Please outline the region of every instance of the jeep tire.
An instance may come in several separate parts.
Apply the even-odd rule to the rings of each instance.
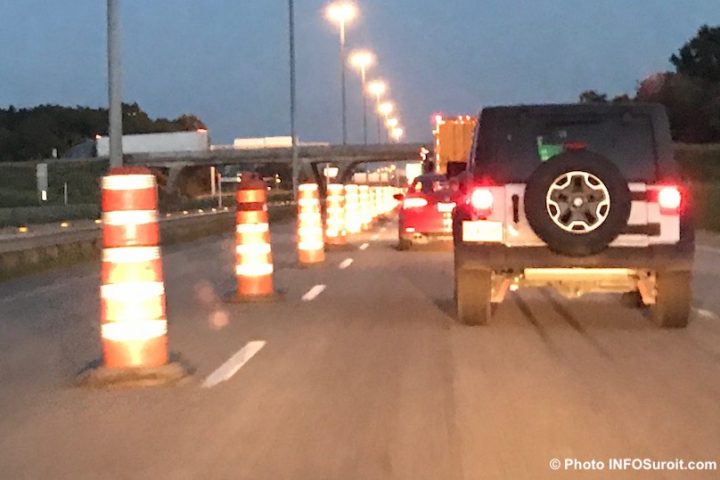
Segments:
[[[650,306],[650,310],[653,321],[659,326],[665,328],[683,328],[687,326],[690,313],[692,294],[691,281],[692,277],[690,271],[657,271],[656,290],[656,303]]]
[[[541,164],[531,175],[528,180],[524,198],[524,206],[527,219],[533,230],[548,246],[554,252],[570,256],[586,256],[602,252],[625,228],[629,219],[632,199],[627,182],[617,167],[605,157],[585,150],[564,152]],[[606,216],[594,229],[586,232],[573,232],[561,228],[552,217],[548,205],[547,198],[555,182],[565,174],[572,172],[587,173],[599,180],[607,191],[609,199]]]
[[[465,325],[486,325],[490,319],[492,312],[491,294],[492,290],[492,271],[483,269],[466,269],[456,267],[455,274],[455,292],[458,320]]]

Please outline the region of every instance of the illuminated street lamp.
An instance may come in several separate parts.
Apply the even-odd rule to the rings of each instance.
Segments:
[[[343,144],[347,144],[347,125],[346,102],[346,65],[345,43],[346,37],[346,25],[358,16],[358,11],[357,6],[351,1],[338,0],[329,4],[326,8],[325,13],[327,19],[339,27],[341,77],[342,126],[342,132]]]
[[[382,115],[387,118],[388,116],[394,112],[395,108],[394,104],[391,102],[387,101],[378,105],[377,111]]]
[[[375,97],[376,105],[380,104],[382,96],[386,93],[388,89],[387,85],[384,81],[379,79],[374,80],[369,82],[366,90],[367,94]],[[379,145],[382,141],[382,118],[379,114],[377,117],[377,139]]]
[[[388,118],[385,123],[387,128],[389,129],[393,129],[399,126],[399,120],[396,118]]]
[[[361,93],[363,105],[363,128],[364,142],[367,146],[368,141],[367,128],[367,102],[365,92],[367,87],[366,83],[367,69],[374,65],[376,59],[374,54],[368,50],[356,50],[351,53],[349,60],[351,65],[361,73]]]
[[[351,65],[360,71],[363,76],[367,69],[372,66],[375,62],[375,55],[371,51],[367,50],[353,50],[350,55],[349,60]]]
[[[400,127],[396,127],[391,130],[391,137],[397,142],[399,142],[401,138],[402,138],[404,134],[404,130]]]
[[[387,89],[387,85],[384,81],[379,79],[376,79],[368,82],[366,92],[370,95],[374,96],[378,104],[379,104],[382,96],[386,93]]]

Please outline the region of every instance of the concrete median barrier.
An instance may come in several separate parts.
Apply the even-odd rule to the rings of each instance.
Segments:
[[[90,260],[97,260],[100,256],[100,225],[91,225],[35,235],[30,233],[0,240],[0,280],[71,265]],[[170,245],[194,240],[208,236],[232,232],[234,225],[234,210],[198,213],[185,215],[175,213],[160,219],[161,245]],[[270,222],[292,218],[295,213],[295,206],[290,202],[280,202],[269,205]]]

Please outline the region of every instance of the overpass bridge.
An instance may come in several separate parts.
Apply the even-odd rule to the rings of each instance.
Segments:
[[[350,176],[357,165],[370,162],[395,162],[419,159],[419,150],[425,145],[418,143],[403,144],[298,146],[298,157],[304,175],[313,174],[319,181],[321,176],[321,166],[330,163],[339,168],[338,178],[343,182]],[[171,183],[189,167],[217,167],[237,165],[288,164],[292,163],[292,149],[287,147],[280,148],[214,150],[206,152],[184,152],[180,154],[148,154],[127,156],[124,162],[128,165],[141,165],[156,168],[168,169],[168,177]]]
[[[171,168],[179,164],[186,166],[218,166],[243,164],[284,163],[292,163],[292,149],[288,147],[280,148],[214,150],[205,152],[189,152],[131,155],[126,156],[125,163],[129,165],[142,165],[152,167]],[[403,144],[302,146],[298,146],[298,157],[304,163],[331,163],[341,165],[366,162],[387,162],[419,159],[418,153],[423,144],[417,143]]]
[[[224,149],[201,152],[173,152],[124,155],[124,163],[128,165],[145,166],[163,171],[166,175],[166,188],[173,189],[183,175],[195,174],[204,167],[221,167],[237,165],[241,166],[245,165],[251,169],[259,165],[270,164],[292,164],[292,149],[288,147],[276,148],[248,149]],[[420,160],[419,151],[423,146],[432,149],[432,143],[425,144],[417,143],[367,145],[310,145],[297,147],[302,174],[307,177],[313,175],[318,182],[322,183],[321,167],[329,163],[339,168],[338,179],[345,182],[359,164],[373,162],[396,162],[414,160]],[[52,163],[58,162],[80,164],[103,162],[108,163],[108,157],[92,157],[94,158],[50,159],[41,162]]]

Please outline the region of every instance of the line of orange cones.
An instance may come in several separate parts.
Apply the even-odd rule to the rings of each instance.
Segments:
[[[391,213],[396,207],[394,196],[397,191],[396,187],[382,186],[328,184],[324,210],[321,203],[319,185],[312,183],[299,185],[297,204],[297,258],[299,266],[311,266],[321,264],[325,261],[325,250],[330,249],[341,249],[348,246],[349,238],[371,228],[375,222]],[[243,229],[262,229],[265,235],[261,237],[246,237],[237,233],[237,251],[268,252],[266,257],[237,254],[237,298],[247,300],[260,297],[270,297],[274,295],[274,288],[268,279],[272,274],[271,250],[267,224],[267,208],[263,217],[255,217],[261,226],[253,226],[251,217],[242,213],[252,208],[245,200],[247,188],[253,191],[253,195],[262,198],[262,203],[266,204],[265,186],[260,180],[247,182],[239,186],[237,201],[238,206],[237,225],[238,232]],[[255,269],[260,269],[265,274],[259,275]]]
[[[102,235],[101,318],[102,362],[80,374],[80,383],[100,387],[165,385],[177,383],[189,373],[189,368],[171,358],[168,350],[165,296],[159,234],[156,179],[149,169],[134,167],[111,170],[102,183],[103,231]],[[298,265],[303,267],[319,265],[324,262],[326,249],[346,249],[352,237],[372,227],[375,222],[393,212],[396,206],[396,187],[328,184],[324,209],[320,199],[320,189],[316,183],[299,185],[296,240]],[[270,233],[266,185],[258,178],[249,178],[238,184],[236,192],[235,239],[235,260],[236,290],[228,297],[228,301],[239,302],[267,301],[277,298],[273,280],[274,269]]]

